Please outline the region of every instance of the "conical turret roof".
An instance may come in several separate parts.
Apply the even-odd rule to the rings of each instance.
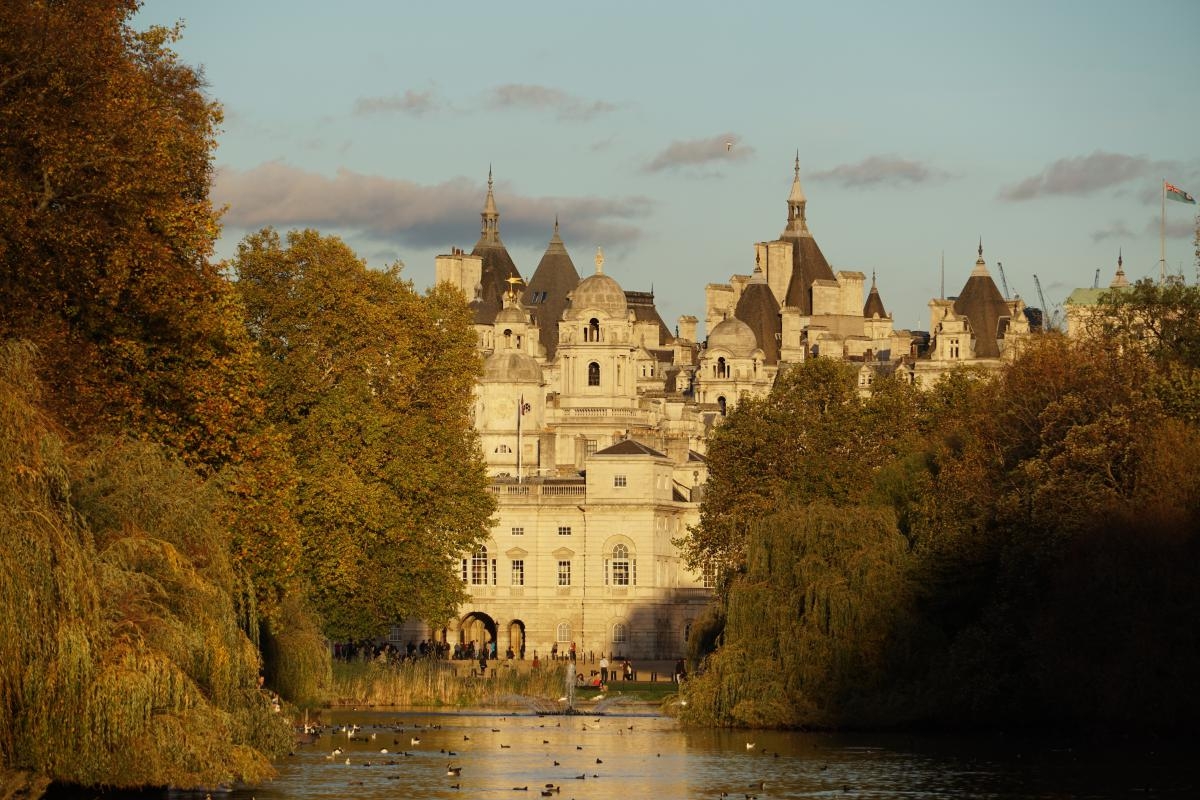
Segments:
[[[734,312],[734,316],[748,325],[754,333],[759,347],[764,351],[764,363],[775,364],[779,362],[779,336],[781,330],[780,307],[764,277],[761,267],[756,266],[754,273],[739,299]]]
[[[471,253],[482,258],[481,281],[481,290],[476,307],[476,323],[491,324],[502,307],[504,294],[508,290],[510,277],[520,280],[521,276],[499,236],[499,215],[494,198],[492,172],[489,166],[488,189],[483,212],[481,213],[482,223],[481,236]]]
[[[815,280],[835,280],[833,271],[808,228],[806,220],[806,199],[800,183],[797,151],[792,188],[788,200],[788,221],[780,240],[790,242],[793,246],[793,267],[784,302],[787,306],[799,308],[802,314],[812,314],[812,285]]]
[[[999,345],[1002,329],[1011,318],[1011,311],[989,273],[982,257],[982,243],[979,244],[979,254],[974,270],[953,305],[955,313],[968,317],[975,339],[975,356],[981,358],[998,358],[1000,354]]]
[[[863,310],[863,316],[867,319],[871,319],[877,316],[881,319],[885,319],[887,315],[880,295],[878,291],[874,272],[873,271],[871,288]]]
[[[578,286],[580,277],[559,234],[559,224],[556,217],[552,236],[522,298],[524,305],[531,310],[539,327],[539,338],[546,351],[547,358],[553,358],[558,342],[558,323],[567,304],[568,294]]]

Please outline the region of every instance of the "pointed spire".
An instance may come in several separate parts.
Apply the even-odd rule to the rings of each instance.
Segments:
[[[1110,288],[1116,288],[1130,286],[1123,270],[1123,249],[1119,249],[1117,269],[1113,280],[1110,285]]]
[[[988,266],[983,259],[983,236],[979,236],[979,258],[976,259],[976,268],[971,271],[971,276],[981,275],[991,277],[988,273]]]
[[[872,274],[872,282],[868,297],[863,309],[863,316],[869,320],[877,316],[882,319],[888,317],[876,284],[876,273],[873,269]]]
[[[788,198],[789,208],[789,221],[793,218],[791,212],[793,206],[798,206],[801,218],[803,221],[803,207],[806,202],[806,197],[803,191],[799,175],[799,171],[798,150],[797,152],[794,164],[794,175],[792,187]]]
[[[981,237],[980,237],[978,249],[978,256],[972,276],[976,276],[981,275],[990,277],[984,260],[982,255],[983,251]]]
[[[596,274],[603,274],[604,255],[600,246],[598,246],[594,261],[596,266]]]
[[[482,220],[481,237],[481,243],[500,244],[498,223],[499,213],[496,206],[493,189],[493,174],[492,165],[489,163],[488,187],[483,211],[481,215]]]

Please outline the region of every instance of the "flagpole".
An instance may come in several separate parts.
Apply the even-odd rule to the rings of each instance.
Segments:
[[[522,424],[523,408],[524,404],[523,399],[523,394],[518,398],[517,409],[517,482],[521,484],[522,478]]]
[[[1165,209],[1166,183],[1165,178],[1162,181],[1162,210],[1160,220],[1160,285],[1165,284]]]

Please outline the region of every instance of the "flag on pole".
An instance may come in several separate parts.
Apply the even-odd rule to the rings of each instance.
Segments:
[[[1192,204],[1196,203],[1194,196],[1174,185],[1168,182],[1164,181],[1164,187],[1167,198],[1180,202]]]

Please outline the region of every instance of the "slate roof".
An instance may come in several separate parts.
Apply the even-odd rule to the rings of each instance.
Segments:
[[[780,348],[777,334],[781,333],[780,307],[768,285],[763,278],[761,270],[756,268],[753,276],[740,297],[734,311],[734,316],[746,324],[754,332],[759,348],[763,350],[765,364],[777,364],[779,360]]]
[[[660,458],[666,458],[665,454],[657,451],[643,444],[632,439],[626,439],[601,450],[597,450],[593,455],[645,455]]]
[[[793,269],[785,297],[785,305],[798,308],[804,316],[812,314],[812,285],[815,280],[836,280],[832,269],[812,235],[790,235],[786,233],[780,240],[792,242],[793,246]]]
[[[880,295],[875,284],[875,279],[873,274],[872,279],[872,285],[866,303],[864,304],[863,315],[866,319],[871,319],[877,314],[881,320],[888,316],[887,315]]]
[[[664,345],[674,343],[674,337],[670,330],[662,319],[655,305],[653,292],[625,291],[627,306],[634,311],[636,322],[652,322],[657,323],[660,333],[659,343]]]
[[[982,257],[982,246],[974,270],[953,304],[955,313],[968,317],[975,340],[975,356],[981,358],[996,358],[1000,356],[999,339],[1011,318],[1011,311],[987,270]]]
[[[546,350],[547,359],[554,358],[558,341],[558,323],[568,302],[567,295],[577,287],[580,281],[580,276],[559,235],[558,221],[556,220],[552,237],[522,297],[522,303],[532,312],[539,327],[539,340]]]

